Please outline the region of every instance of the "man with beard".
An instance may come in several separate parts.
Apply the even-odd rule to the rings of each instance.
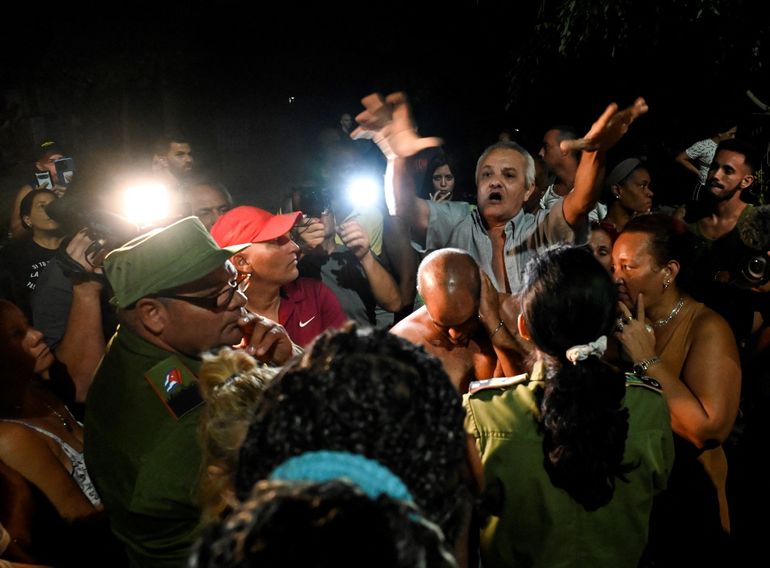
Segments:
[[[399,322],[391,329],[391,333],[423,347],[426,351],[439,359],[457,391],[464,395],[472,381],[505,376],[511,377],[525,371],[524,360],[527,354],[514,337],[509,332],[503,320],[516,321],[501,309],[501,302],[507,295],[498,293],[471,255],[466,251],[445,247],[427,255],[420,265],[418,272],[418,289],[425,302],[423,306]]]
[[[747,247],[741,240],[739,230],[754,207],[742,200],[742,193],[754,183],[755,150],[746,142],[738,139],[730,139],[722,142],[718,147],[708,173],[705,193],[699,205],[697,219],[688,226],[695,236],[690,285],[692,295],[722,315],[729,322],[740,348],[745,346],[745,342],[752,330],[754,310],[751,291],[737,277],[740,271],[737,264]]]
[[[173,205],[178,206],[185,201],[184,193],[191,181],[194,165],[193,150],[186,136],[180,133],[164,135],[157,139],[155,143],[152,161],[152,170],[158,178],[167,188],[172,198]]]

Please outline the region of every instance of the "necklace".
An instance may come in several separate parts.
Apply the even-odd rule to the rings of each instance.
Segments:
[[[54,407],[47,403],[45,403],[46,405],[52,412],[61,422],[65,429],[69,432],[73,432],[73,426],[71,422],[64,416],[54,408]],[[65,408],[70,416],[72,416],[66,406]]]
[[[679,298],[679,299],[674,307],[668,316],[664,319],[658,320],[652,323],[652,326],[658,328],[662,327],[666,325],[676,317],[681,310],[683,306],[685,301],[683,296]]]

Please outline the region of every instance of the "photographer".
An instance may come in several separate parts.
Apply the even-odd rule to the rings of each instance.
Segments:
[[[114,309],[109,305],[110,291],[101,272],[101,262],[107,252],[129,240],[136,232],[136,227],[106,210],[111,201],[109,191],[89,191],[81,178],[70,194],[50,204],[47,211],[50,216],[59,221],[65,234],[70,235],[53,259],[41,274],[31,301],[33,323],[43,334],[44,341],[66,367],[76,387],[75,399],[79,402],[84,401],[95,369],[103,354],[107,338],[111,336],[117,325]]]
[[[326,184],[295,190],[292,201],[293,210],[303,211],[304,216],[296,226],[293,238],[299,244],[303,254],[299,266],[301,276],[322,280],[335,293],[348,316],[363,326],[389,327],[394,322],[392,313],[412,304],[414,298],[416,263],[405,232],[396,230],[390,219],[375,207],[351,207],[350,198],[342,193],[359,162],[345,148],[339,148],[332,156],[329,169],[335,173],[326,177]]]

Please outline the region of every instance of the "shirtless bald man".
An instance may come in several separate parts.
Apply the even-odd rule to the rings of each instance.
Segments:
[[[467,392],[469,383],[474,380],[513,375],[523,372],[523,354],[518,349],[518,342],[510,335],[499,314],[500,299],[489,278],[479,270],[477,263],[470,254],[459,249],[445,248],[429,253],[421,263],[418,272],[418,289],[426,304],[391,328],[392,333],[424,347],[426,351],[440,359],[454,386],[462,393]]]

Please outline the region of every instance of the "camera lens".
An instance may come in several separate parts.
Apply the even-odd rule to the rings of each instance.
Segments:
[[[329,199],[328,192],[323,188],[317,188],[305,188],[299,193],[297,207],[302,212],[309,217],[321,217],[324,211],[329,208]]]
[[[749,259],[746,265],[746,276],[753,280],[760,280],[764,277],[767,264],[766,258],[756,256]]]

